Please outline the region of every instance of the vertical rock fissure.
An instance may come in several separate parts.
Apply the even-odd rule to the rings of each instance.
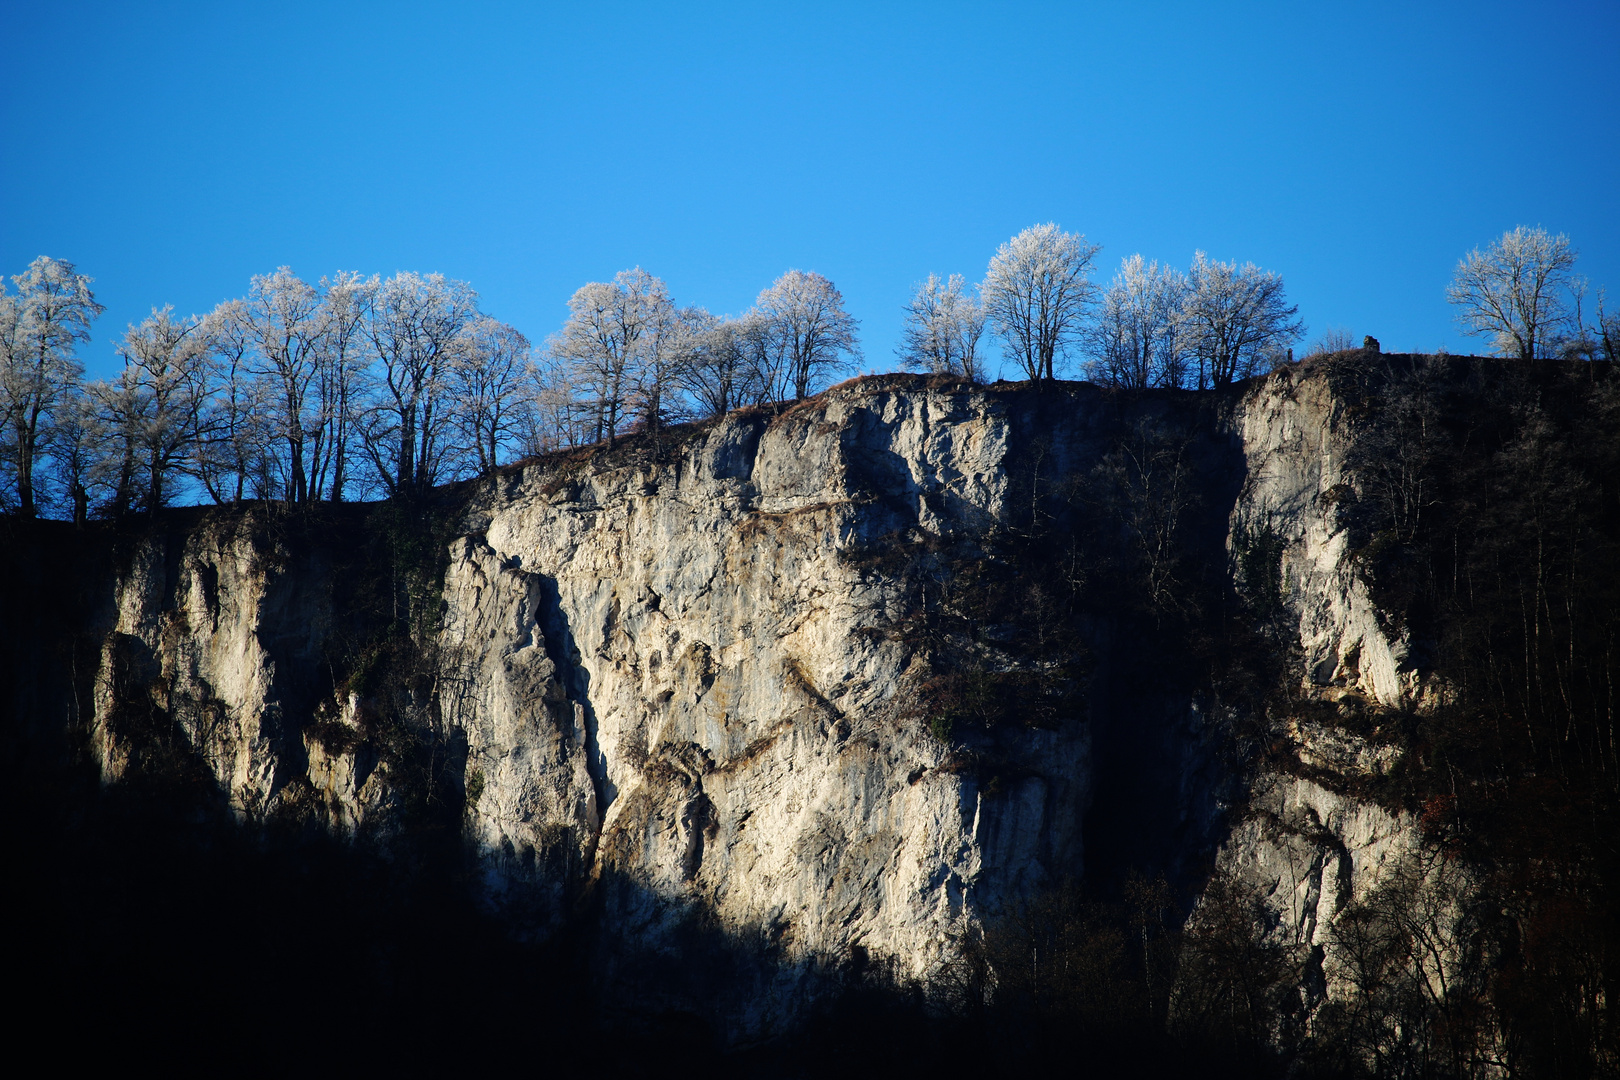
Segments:
[[[612,786],[608,780],[606,758],[599,744],[597,717],[590,699],[590,674],[580,662],[581,655],[567,614],[562,606],[559,586],[554,576],[538,575],[541,582],[539,620],[545,650],[555,666],[558,679],[569,702],[573,704],[581,721],[586,768],[592,786],[597,808],[597,829],[606,818],[613,796]]]

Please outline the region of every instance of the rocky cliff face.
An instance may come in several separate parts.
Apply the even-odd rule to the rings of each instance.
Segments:
[[[1111,395],[1087,385],[1041,394],[1025,388],[937,386],[898,376],[859,380],[778,414],[736,414],[664,449],[516,468],[455,500],[450,541],[424,617],[411,621],[411,665],[338,671],[331,643],[347,626],[342,538],[294,550],[247,517],[217,517],[143,541],[119,574],[96,682],[94,746],[108,779],[133,768],[133,723],[157,712],[171,719],[244,820],[296,813],[348,834],[389,837],[413,811],[413,768],[457,794],[484,901],[521,935],[542,940],[590,904],[613,930],[596,965],[610,991],[661,970],[669,1005],[709,1014],[737,1041],[787,1029],[833,972],[881,956],[919,980],[951,961],[965,927],[1061,881],[1135,864],[1193,878],[1217,860],[1265,901],[1277,936],[1323,952],[1333,920],[1415,836],[1411,821],[1345,791],[1389,766],[1396,751],[1311,724],[1308,713],[1249,717],[1289,740],[1303,768],[1242,770],[1230,750],[1235,716],[1258,706],[1174,678],[1144,679],[1128,626],[1101,604],[1047,618],[1051,580],[1093,584],[1118,564],[1084,563],[1089,544],[1118,545],[1172,613],[1191,572],[1157,561],[1173,541],[1235,596],[1273,574],[1279,655],[1300,701],[1418,709],[1436,690],[1355,572],[1333,508],[1355,429],[1322,373],[1295,369],[1221,395]],[[973,572],[1021,582],[1009,544],[1047,575],[990,611],[973,607]],[[1035,686],[1006,709],[941,705],[942,673],[993,696]],[[378,718],[380,677],[415,744],[401,751]],[[1075,634],[1084,665],[1065,668],[1047,637]],[[1110,519],[1104,488],[1126,500]]]
[[[1286,771],[1261,770],[1249,783],[1247,812],[1234,822],[1217,861],[1261,899],[1273,922],[1272,940],[1310,950],[1303,996],[1312,1007],[1335,990],[1328,953],[1337,916],[1381,884],[1385,870],[1416,850],[1420,834],[1413,819],[1351,792],[1395,765],[1400,751],[1310,720],[1310,704],[1364,709],[1373,713],[1422,709],[1439,688],[1414,661],[1410,631],[1392,627],[1388,613],[1380,612],[1351,556],[1349,536],[1335,512],[1336,499],[1357,481],[1345,467],[1357,430],[1324,373],[1314,377],[1283,371],[1247,394],[1236,418],[1247,462],[1244,489],[1233,514],[1234,531],[1263,524],[1281,546],[1278,572],[1290,631],[1297,629],[1297,653],[1292,659],[1302,692],[1300,715],[1275,717],[1288,748]]]

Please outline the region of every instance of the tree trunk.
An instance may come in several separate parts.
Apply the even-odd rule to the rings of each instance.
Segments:
[[[33,518],[37,515],[33,470],[36,453],[38,417],[42,409],[37,402],[30,409],[27,423],[18,425],[18,488],[20,517]]]

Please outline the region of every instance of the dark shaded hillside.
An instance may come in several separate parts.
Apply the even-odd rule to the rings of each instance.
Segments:
[[[1343,718],[1353,726],[1377,725],[1406,752],[1378,795],[1415,812],[1438,850],[1479,877],[1463,922],[1472,937],[1469,970],[1440,1005],[1405,999],[1414,988],[1376,984],[1398,959],[1370,953],[1362,967],[1369,991],[1323,1026],[1351,1046],[1373,1042],[1402,1075],[1475,1075],[1504,1053],[1519,1076],[1613,1075],[1620,1066],[1620,1037],[1612,1010],[1620,956],[1620,746],[1615,743],[1620,671],[1620,390],[1608,365],[1561,365],[1417,357],[1338,364],[1335,386],[1367,428],[1352,462],[1360,490],[1345,492],[1340,511],[1351,530],[1360,568],[1388,616],[1409,628],[1421,661],[1447,680],[1448,698],[1427,716]],[[1369,939],[1379,948],[1412,949],[1400,935]]]

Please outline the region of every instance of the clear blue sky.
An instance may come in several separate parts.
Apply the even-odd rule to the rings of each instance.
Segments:
[[[287,263],[309,280],[340,269],[438,271],[474,283],[487,309],[539,341],[559,326],[573,289],[636,263],[665,278],[678,301],[736,313],[787,267],[820,271],[836,281],[860,321],[870,369],[889,369],[903,300],[928,271],[980,277],[997,244],[1025,225],[1050,219],[1103,245],[1103,278],[1130,252],[1185,265],[1196,248],[1281,272],[1313,335],[1331,324],[1380,337],[1386,349],[1476,349],[1458,334],[1441,293],[1459,256],[1521,222],[1568,233],[1583,254],[1579,269],[1620,297],[1620,4],[981,4],[535,5],[97,4],[0,0],[0,269],[15,274],[39,253],[76,261],[109,308],[85,354],[93,375],[113,370],[113,340],[156,303],[196,312],[246,291],[249,276]]]

